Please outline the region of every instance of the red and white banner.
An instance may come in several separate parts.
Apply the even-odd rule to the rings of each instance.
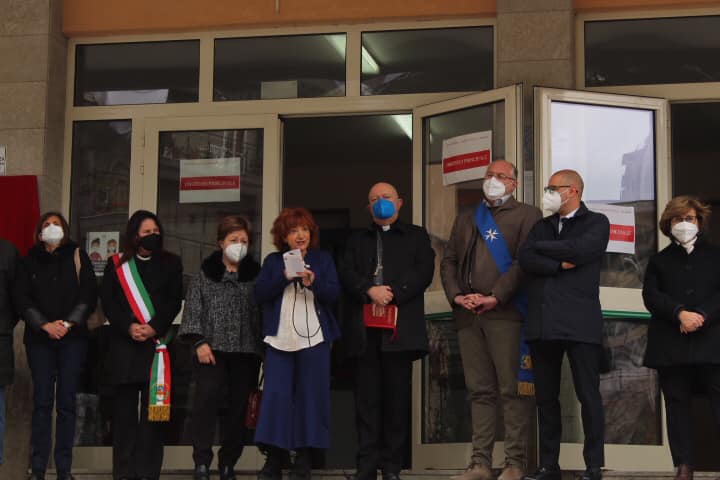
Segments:
[[[234,202],[240,201],[240,170],[241,160],[238,156],[229,158],[197,159],[181,159],[180,161],[179,203]]]
[[[492,158],[492,131],[483,131],[450,138],[443,141],[442,149],[443,179],[443,185],[446,185],[483,178]]]
[[[604,214],[610,220],[610,230],[609,241],[606,252],[618,253],[635,254],[635,248],[636,232],[634,207],[630,206],[624,206],[599,203],[587,203],[590,210]]]

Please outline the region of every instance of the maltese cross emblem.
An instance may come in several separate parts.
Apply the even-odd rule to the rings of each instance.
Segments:
[[[493,229],[488,229],[485,233],[484,237],[486,241],[487,240],[491,241],[497,240],[499,236],[499,232],[497,230]]]

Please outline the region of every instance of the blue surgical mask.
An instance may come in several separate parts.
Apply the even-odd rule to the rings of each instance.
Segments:
[[[396,213],[395,204],[391,201],[384,198],[379,198],[372,206],[372,211],[374,217],[380,220],[385,220],[390,218]]]

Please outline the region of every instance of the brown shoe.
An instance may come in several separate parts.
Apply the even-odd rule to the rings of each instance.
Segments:
[[[515,465],[510,464],[506,464],[501,474],[498,478],[498,480],[521,480],[524,476],[524,471],[519,467]]]
[[[491,470],[487,465],[475,463],[471,463],[462,474],[452,477],[451,476],[451,480],[494,480],[494,476]]]
[[[675,480],[693,480],[693,472],[692,467],[686,464],[681,464],[677,467],[677,471],[675,476]]]

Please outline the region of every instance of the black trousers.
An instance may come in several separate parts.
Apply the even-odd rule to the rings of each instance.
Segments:
[[[213,350],[216,365],[200,364],[195,357],[193,361],[195,373],[195,393],[192,414],[193,459],[196,465],[204,465],[209,466],[213,458],[212,446],[215,434],[216,420],[221,406],[228,406],[220,424],[221,442],[218,458],[220,466],[234,466],[242,453],[244,445],[250,443],[252,436],[244,424],[246,414],[248,397],[251,390],[257,387],[260,359],[256,355],[240,353],[225,353]],[[226,397],[228,401],[223,401]]]
[[[675,466],[682,464],[693,465],[692,437],[691,426],[692,422],[691,413],[693,390],[696,383],[704,386],[708,393],[718,432],[720,429],[720,365],[684,365],[658,368],[659,380],[666,406],[666,418],[671,454]]]
[[[148,422],[148,405],[149,383],[140,384],[123,384],[114,386],[114,403],[112,424],[113,428],[113,478],[117,479],[125,477],[132,479],[142,477],[153,479],[159,478],[163,457],[163,434],[166,422]],[[140,406],[138,409],[138,401],[140,397]]]
[[[562,429],[560,404],[559,400],[563,355],[567,354],[570,365],[577,398],[581,405],[581,415],[585,439],[583,453],[587,468],[599,468],[604,466],[604,411],[599,390],[599,375],[602,358],[602,349],[601,345],[566,341],[538,341],[529,343],[532,357],[538,413],[539,441],[539,461],[541,466],[558,468]]]
[[[414,355],[410,352],[381,352],[381,331],[377,329],[367,329],[367,342],[365,351],[357,362],[355,376],[356,423],[359,441],[359,450],[357,456],[357,480],[376,480],[378,467],[384,474],[399,473],[402,468],[405,452],[408,446],[410,420],[412,360]]]

